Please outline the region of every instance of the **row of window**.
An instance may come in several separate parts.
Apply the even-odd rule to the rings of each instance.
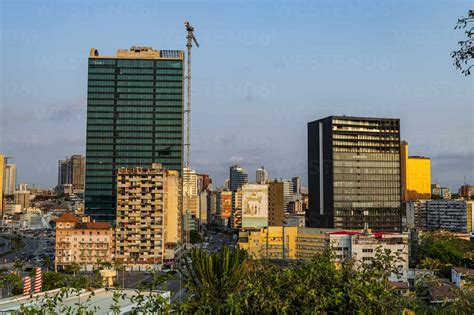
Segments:
[[[173,114],[169,114],[157,115],[156,119],[148,119],[142,118],[138,119],[132,119],[120,118],[114,119],[110,118],[106,119],[96,118],[89,118],[87,121],[88,125],[106,124],[127,125],[154,125],[152,124],[161,125],[181,125],[181,120],[183,116],[178,113]]]
[[[377,195],[400,195],[400,189],[394,188],[334,188],[334,195],[358,195],[358,194],[362,196]]]
[[[114,152],[116,157],[146,157],[161,156],[165,155],[168,157],[181,157],[181,150],[169,151],[119,151]],[[88,157],[111,157],[114,153],[110,151],[87,151]]]
[[[389,208],[400,209],[400,201],[390,201],[368,202],[359,202],[345,201],[347,202],[337,201],[339,202],[334,202],[334,208],[385,208]]]
[[[400,188],[400,183],[397,181],[384,181],[386,180],[378,181],[349,181],[345,180],[343,181],[334,181],[333,184],[334,187],[345,187],[349,188],[353,187],[364,188]]]
[[[183,114],[174,112],[175,113],[163,112],[159,112],[155,112],[155,114],[151,113],[134,113],[136,112],[128,113],[130,112],[123,113],[119,113],[107,112],[101,113],[95,112],[91,112],[87,114],[88,122],[90,122],[94,119],[99,119],[112,118],[116,117],[119,118],[142,119],[154,119],[159,120],[163,118],[172,119],[181,119]]]
[[[181,132],[183,126],[173,123],[175,124],[165,125],[163,124],[154,126],[150,125],[149,126],[137,125],[130,126],[116,125],[117,126],[111,125],[88,125],[87,130],[88,136],[90,131],[132,131],[138,132],[145,131],[170,132]],[[122,134],[119,132],[118,134],[119,138]]]
[[[398,174],[401,172],[400,171],[399,167],[387,168],[366,168],[360,167],[362,168],[342,167],[335,167],[333,170],[334,174],[361,174],[359,175],[366,174]]]
[[[166,81],[104,81],[96,80],[98,81],[88,80],[88,86],[91,87],[107,86],[112,87],[118,86],[131,87],[154,87],[154,86],[162,88],[182,88],[183,86],[182,81],[170,81],[172,82]]]
[[[399,162],[397,161],[364,161],[366,160],[361,161],[357,161],[351,160],[353,161],[341,160],[334,160],[333,163],[334,167],[360,167],[381,168],[399,168],[400,166]]]
[[[154,93],[154,92],[158,93],[181,94],[182,94],[182,88],[180,87],[159,87],[155,88],[149,87],[119,87],[115,89],[114,87],[89,87],[88,90],[90,92],[116,92],[123,93],[121,92],[128,93]]]
[[[106,80],[110,81],[115,80],[121,81],[122,80],[126,81],[130,80],[145,81],[151,81],[178,82],[182,83],[183,79],[182,74],[159,74],[155,75],[149,74],[117,74],[119,75],[111,74],[89,74],[88,77],[89,83],[91,79],[92,80]]]
[[[151,158],[115,158],[115,162],[118,163],[131,163],[146,164],[150,164],[154,162],[159,163],[176,163],[178,159],[179,161],[181,157],[177,157],[173,158],[156,158],[155,160]],[[113,158],[99,157],[88,157],[88,162],[91,163],[112,163],[114,159]],[[110,165],[107,167],[110,168]]]
[[[182,140],[180,137],[174,137],[170,138],[125,138],[87,138],[87,145],[96,144],[101,144],[99,145],[108,144],[114,144],[112,143],[119,144],[134,145],[147,144],[164,145],[168,144],[173,145],[180,145]]]
[[[114,66],[116,65],[120,67],[135,67],[139,68],[158,67],[178,68],[182,68],[183,62],[179,60],[152,60],[130,59],[112,59],[106,58],[102,59],[98,58],[90,58],[89,61],[89,65],[96,66]]]
[[[120,99],[115,101],[115,102],[118,106],[122,105],[135,106],[139,105],[160,106],[182,106],[182,101],[178,100],[169,100],[165,101],[155,100],[120,100]],[[88,100],[88,105],[110,105],[110,106],[114,105],[114,101],[112,100]]]
[[[174,147],[175,149],[179,149],[180,148],[180,144],[175,144],[174,146],[166,145],[157,145],[149,144],[151,145],[133,144],[130,144],[126,145],[115,145],[116,150],[142,151],[148,151],[146,150],[156,151],[169,150]],[[101,145],[88,144],[87,146],[87,150],[113,150],[114,146],[109,144],[99,144]]]
[[[384,162],[393,161],[398,161],[400,160],[400,156],[398,152],[396,153],[381,153],[377,152],[371,153],[361,153],[359,154],[349,153],[337,152],[339,153],[334,153],[333,158],[334,161],[339,160],[356,161],[358,160],[363,161],[361,160],[368,161],[386,161]]]
[[[153,73],[160,74],[166,74],[181,75],[183,74],[181,69],[167,68],[154,68],[156,69],[150,68],[126,68],[104,67],[90,67],[88,72],[91,74],[105,74],[103,73],[112,74],[155,74]]]
[[[150,107],[152,106],[145,107],[139,106],[131,107],[121,106],[123,107],[117,106],[116,108],[109,106],[99,105],[101,106],[88,106],[88,112],[96,112],[100,113],[107,112],[118,112],[116,113],[125,112],[148,112],[153,113],[154,109],[158,109],[161,111],[166,110],[166,112],[171,112],[182,113],[182,107],[173,105],[159,105],[156,107]]]
[[[147,99],[155,99],[158,101],[163,100],[161,101],[174,100],[181,100],[182,98],[182,94],[169,94],[165,95],[157,94],[129,94],[107,93],[103,94],[99,93],[88,93],[88,98],[91,99],[134,99],[138,100]]]
[[[368,174],[334,174],[333,178],[334,178],[335,181],[385,181],[397,181],[401,180],[399,175],[394,175]]]

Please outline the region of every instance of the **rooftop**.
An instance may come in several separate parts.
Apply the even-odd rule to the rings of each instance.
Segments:
[[[76,310],[78,301],[79,300],[84,303],[89,297],[90,299],[87,309],[99,315],[111,314],[111,306],[114,305],[114,294],[115,290],[100,289],[96,289],[91,291],[83,290],[79,292],[73,292],[67,293],[58,306],[56,307],[57,311],[65,307],[69,307],[73,310]],[[0,299],[0,312],[9,312],[18,311],[22,305],[32,307],[36,307],[43,304],[41,300],[44,296],[53,297],[61,291],[57,289],[37,294],[34,294],[31,298],[29,297],[17,296],[4,299]],[[138,303],[132,300],[131,298],[138,295],[136,290],[126,289],[118,291],[122,294],[126,295],[125,299],[119,298],[117,305],[120,310],[120,314],[128,313],[138,306]],[[158,294],[169,299],[170,295],[169,291],[153,291],[153,295]],[[149,292],[143,294],[145,297],[145,302],[151,293]],[[35,300],[38,296],[39,301]]]
[[[94,58],[105,59],[165,59],[184,60],[184,52],[180,50],[156,50],[151,47],[145,46],[133,46],[129,49],[118,49],[116,55],[117,56],[100,56],[98,50],[94,48],[91,48],[89,58],[96,59]]]

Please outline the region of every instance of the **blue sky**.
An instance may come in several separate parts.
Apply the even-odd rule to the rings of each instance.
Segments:
[[[409,142],[410,154],[430,156],[432,160],[432,180],[456,189],[465,179],[474,184],[474,77],[466,78],[452,66],[450,54],[463,34],[453,29],[454,23],[472,7],[472,2],[455,0],[435,1],[356,1],[212,1],[25,1],[2,0],[1,5],[1,69],[0,152],[12,157],[18,168],[18,181],[46,186],[55,185],[57,176],[57,160],[66,155],[85,154],[87,59],[91,47],[98,48],[100,55],[113,55],[117,49],[138,45],[152,46],[157,49],[185,49],[184,20],[190,19],[202,47],[193,52],[192,166],[201,172],[209,172],[218,186],[228,175],[228,165],[237,163],[248,169],[252,179],[257,166],[264,165],[272,177],[285,178],[299,176],[307,182],[306,123],[330,115],[342,115],[401,118],[403,138]]]

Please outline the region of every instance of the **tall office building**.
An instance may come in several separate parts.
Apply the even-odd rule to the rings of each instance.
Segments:
[[[4,172],[4,187],[3,185],[4,194],[8,196],[9,195],[13,195],[16,189],[17,177],[17,172],[16,165],[14,164],[6,164]]]
[[[264,166],[260,166],[262,167],[256,170],[256,183],[259,184],[266,184],[268,181],[268,171],[264,169]]]
[[[376,231],[401,231],[401,225],[400,126],[400,119],[346,117],[332,116],[308,123],[308,163],[309,197],[308,223],[310,227],[332,227],[340,229],[362,229],[366,227]]]
[[[284,209],[285,213],[289,213],[288,209],[289,203],[292,201],[294,201],[294,190],[293,181],[291,180],[284,180],[282,179],[283,186],[284,200]]]
[[[87,214],[98,220],[115,220],[116,188],[115,178],[119,168],[150,167],[152,163],[160,163],[168,170],[181,170],[182,161],[183,107],[183,70],[184,52],[176,50],[155,50],[149,47],[133,47],[129,50],[119,49],[114,57],[99,56],[97,49],[91,49],[89,60],[87,120],[86,165],[85,204]]]
[[[429,199],[431,196],[431,175],[430,158],[419,156],[408,156],[408,143],[402,140],[401,145],[401,169],[402,194],[403,200]]]
[[[178,186],[179,181],[177,171],[167,171],[158,163],[148,168],[119,168],[117,178],[118,191],[117,198],[117,218],[115,259],[122,261],[128,266],[137,269],[145,270],[151,268],[155,264],[160,264],[164,262],[166,248],[165,244],[168,239],[168,233],[173,235],[172,239],[178,242],[179,221],[178,210],[179,191]]]
[[[230,167],[230,191],[235,191],[243,185],[248,183],[248,174],[246,170],[241,167],[237,165],[234,165]]]

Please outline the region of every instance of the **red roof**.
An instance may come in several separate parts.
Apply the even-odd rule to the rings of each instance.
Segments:
[[[88,222],[81,226],[81,228],[88,229],[110,229],[112,226],[107,222]]]
[[[358,235],[362,234],[361,232],[351,231],[338,231],[334,232],[330,232],[329,234],[334,235]]]
[[[77,222],[78,220],[75,215],[69,212],[62,215],[62,216],[57,219],[56,218],[56,222]]]

